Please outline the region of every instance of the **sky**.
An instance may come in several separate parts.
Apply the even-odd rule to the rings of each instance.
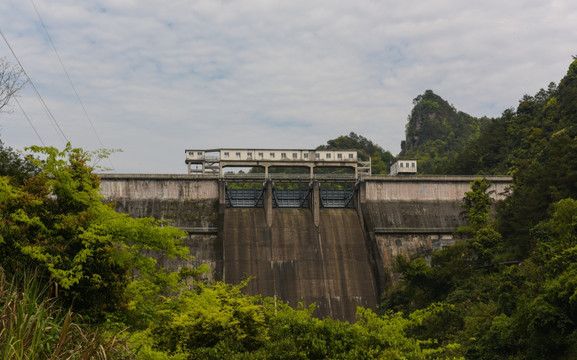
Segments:
[[[63,148],[67,140],[75,147],[93,150],[100,148],[119,149],[106,165],[118,173],[186,173],[185,149],[243,148],[283,148],[312,149],[336,137],[355,132],[397,155],[414,98],[430,89],[462,111],[474,116],[498,117],[506,109],[516,107],[523,94],[533,95],[553,81],[559,83],[577,51],[577,3],[573,0],[487,0],[474,2],[458,0],[282,0],[1,0],[0,5],[0,28],[6,40],[0,38],[0,57],[13,64],[20,62],[52,115],[48,115],[30,84],[25,87],[9,113],[0,113],[0,140],[17,150],[35,144]]]

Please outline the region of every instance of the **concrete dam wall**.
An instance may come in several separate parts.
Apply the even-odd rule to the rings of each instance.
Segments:
[[[360,193],[362,212],[371,239],[377,248],[381,263],[382,277],[390,281],[397,281],[399,276],[392,268],[398,255],[409,257],[427,254],[454,244],[455,240],[453,233],[461,226],[468,225],[461,205],[465,193],[470,190],[470,183],[477,177],[473,176],[441,176],[375,177],[363,183],[363,187]],[[501,200],[505,198],[512,180],[509,176],[486,176],[491,184],[489,191],[493,200]]]
[[[379,293],[371,266],[371,252],[367,251],[367,240],[356,212],[350,209],[333,209],[320,211],[320,227],[315,227],[310,209],[275,209],[271,228],[266,223],[261,209],[226,209],[225,214],[223,234],[224,246],[224,281],[231,283],[237,283],[249,276],[256,276],[247,287],[248,293],[269,296],[276,296],[294,306],[301,302],[306,305],[316,303],[315,315],[322,317],[330,317],[349,321],[354,318],[357,305],[375,309]]]
[[[126,213],[135,218],[151,217],[187,231],[188,235],[184,240],[184,245],[188,247],[194,259],[190,260],[158,258],[159,264],[165,268],[176,269],[188,265],[196,267],[206,263],[214,272],[207,275],[208,279],[222,279],[222,240],[219,236],[218,230],[220,218],[219,213],[219,191],[218,180],[177,175],[117,174],[101,175],[101,189],[106,200],[116,204],[115,208],[117,212]]]
[[[355,321],[356,306],[375,308],[386,282],[397,278],[391,267],[397,254],[408,256],[428,253],[452,244],[454,240],[452,234],[458,227],[466,224],[460,204],[474,177],[371,177],[358,184],[354,201],[355,209],[323,209],[314,204],[312,209],[279,209],[270,207],[250,209],[225,209],[224,183],[217,178],[186,175],[101,175],[103,194],[107,200],[115,202],[117,211],[127,213],[134,217],[150,217],[167,220],[171,224],[189,232],[185,242],[196,259],[186,262],[159,258],[160,265],[172,268],[188,265],[208,264],[214,272],[209,277],[235,284],[248,277],[253,277],[246,289],[246,293],[275,296],[295,307],[300,301],[306,305],[317,303],[316,316]],[[512,179],[508,177],[488,177],[495,200],[503,198]]]

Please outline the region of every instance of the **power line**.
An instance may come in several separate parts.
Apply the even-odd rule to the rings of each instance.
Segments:
[[[0,28],[0,34],[4,40],[15,59],[22,70],[27,79],[31,85],[39,101],[43,107],[48,116],[51,121],[52,125],[59,136],[64,143],[70,142],[66,136],[55,118],[48,107],[31,79],[10,44],[4,34]]]
[[[83,111],[91,127],[93,132],[97,139],[102,149],[106,148],[105,147],[91,119],[88,113],[84,104],[81,99],[67,70],[60,56],[52,39],[42,18],[33,0],[30,1],[46,34],[48,39],[51,44],[53,49],[64,72]],[[113,168],[114,167],[109,157],[108,160]]]
[[[50,42],[54,51],[65,74],[75,94],[77,99],[81,106],[85,115],[89,122],[93,131],[99,142],[99,143],[103,149],[104,146],[99,135],[98,134],[88,113],[77,91],[67,70],[59,54],[43,20],[39,13],[37,8],[33,0],[30,0],[37,15],[44,29],[48,39]]]
[[[19,102],[15,96],[14,99],[18,105],[20,109],[26,118],[28,122],[38,137],[43,146],[46,147],[46,145],[43,141],[40,135],[31,121]]]

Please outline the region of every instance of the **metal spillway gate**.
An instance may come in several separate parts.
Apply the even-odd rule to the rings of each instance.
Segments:
[[[245,174],[241,176],[228,176],[225,180],[225,202],[226,208],[264,208],[264,197],[267,182],[272,183],[272,208],[310,208],[313,191],[313,185],[318,182],[335,184],[336,183],[351,183],[355,178],[348,175],[336,174],[316,176],[312,178],[304,175],[286,174],[267,175],[262,184],[262,188],[258,189],[251,189],[235,188],[234,184],[252,182],[261,182],[258,180],[263,180],[260,174],[256,177]],[[320,208],[329,208],[336,209],[353,208],[354,186],[350,190],[336,189],[320,189],[319,194]],[[301,185],[300,189],[280,189],[275,186],[275,182],[277,183]],[[303,183],[309,185],[302,188]]]
[[[261,208],[264,206],[263,201],[264,189],[260,190],[248,189],[230,189],[226,187],[226,208]],[[310,196],[313,189],[303,190],[279,190],[273,188],[273,208],[310,208]],[[320,190],[320,208],[353,208],[352,200],[355,192],[351,190]]]

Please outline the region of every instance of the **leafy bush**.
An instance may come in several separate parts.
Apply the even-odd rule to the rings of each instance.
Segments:
[[[157,268],[155,260],[143,254],[143,250],[160,251],[170,257],[178,256],[186,257],[189,249],[180,246],[184,232],[171,227],[160,227],[158,222],[152,219],[132,219],[128,215],[116,213],[111,205],[104,204],[99,185],[99,180],[89,163],[93,154],[68,146],[62,151],[52,148],[31,147],[33,151],[45,157],[43,161],[35,162],[41,171],[23,181],[22,185],[12,184],[7,177],[0,177],[0,258],[7,274],[18,274],[23,268],[34,267],[40,270],[39,275],[54,281],[59,288],[59,297],[91,321],[102,321],[107,314],[123,308],[127,303],[125,291],[129,283],[129,275],[136,271],[140,277],[161,280],[166,278],[164,271]]]
[[[5,276],[4,272],[0,267],[0,358],[7,359],[122,359],[128,354],[124,343],[119,340],[117,336],[108,336],[100,330],[92,328],[84,324],[81,318],[69,311],[62,310],[56,298],[48,296],[54,287],[43,282],[37,273],[26,272],[9,280]]]

